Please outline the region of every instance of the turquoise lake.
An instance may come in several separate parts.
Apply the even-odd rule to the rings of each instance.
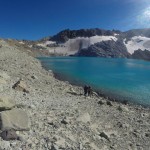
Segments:
[[[41,61],[43,66],[48,70],[52,70],[56,75],[62,79],[78,85],[91,85],[93,89],[101,92],[102,93],[118,100],[127,100],[133,103],[141,104],[146,106],[150,106],[150,62],[138,60],[127,59],[123,59],[119,58],[119,59],[106,58],[84,57],[39,57],[40,61]]]

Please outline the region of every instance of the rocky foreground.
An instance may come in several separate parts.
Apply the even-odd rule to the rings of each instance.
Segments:
[[[4,41],[0,39],[0,116],[0,149],[4,150],[81,150],[150,150],[150,109],[137,106],[124,105],[116,102],[109,102],[108,100],[101,97],[95,96],[85,98],[81,87],[73,86],[66,82],[59,81],[53,77],[53,74],[43,69],[39,61],[26,53],[18,49],[14,46],[9,45]]]

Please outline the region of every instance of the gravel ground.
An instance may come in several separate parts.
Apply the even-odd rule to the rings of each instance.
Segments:
[[[10,96],[16,103],[16,107],[26,111],[29,117],[30,123],[30,131],[19,131],[15,132],[21,137],[21,140],[5,141],[0,138],[0,149],[11,150],[84,150],[150,150],[150,109],[139,106],[124,105],[117,102],[110,102],[106,99],[97,96],[87,97],[83,97],[83,91],[81,87],[73,86],[66,82],[60,81],[54,78],[52,72],[49,72],[43,69],[39,61],[13,46],[8,45],[4,40],[0,40],[0,45],[2,46],[0,49],[0,74],[7,74],[8,78],[6,83],[0,84],[0,96]],[[11,87],[21,78],[27,86],[28,93],[15,90]]]

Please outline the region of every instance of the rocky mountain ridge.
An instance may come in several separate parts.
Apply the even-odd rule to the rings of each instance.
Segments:
[[[46,45],[50,49],[54,46],[55,46],[55,53],[60,53],[63,55],[80,56],[97,57],[107,57],[118,58],[118,57],[139,59],[150,60],[150,30],[149,28],[145,29],[135,29],[124,32],[122,32],[118,30],[107,30],[95,28],[96,29],[89,29],[71,30],[67,29],[63,31],[62,31],[55,35],[46,39],[45,41],[42,38],[42,42],[45,42]],[[62,54],[60,49],[60,47],[64,47],[62,48]],[[51,52],[53,51],[49,50]]]
[[[21,41],[15,40],[8,40],[6,41],[18,47],[24,48],[25,50],[32,51],[35,55],[36,56],[46,56],[50,55],[53,56],[53,55],[57,56],[61,55],[62,56],[80,56],[97,57],[126,58],[128,58],[150,60],[150,28],[146,29],[135,29],[124,32],[117,30],[107,30],[95,28],[96,29],[89,29],[71,30],[67,29],[62,31],[55,35],[54,36],[46,37],[37,41],[19,40]]]
[[[67,29],[60,32],[52,37],[51,36],[49,40],[60,42],[65,42],[69,40],[69,39],[73,39],[79,37],[88,37],[97,36],[95,35],[100,36],[113,36],[116,32],[116,34],[119,33],[120,33],[120,31],[114,30],[110,31],[112,30],[107,30],[95,28],[96,29],[87,29],[73,30]]]

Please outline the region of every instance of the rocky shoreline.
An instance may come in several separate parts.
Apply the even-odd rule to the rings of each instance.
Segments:
[[[0,39],[0,46],[1,44],[0,53],[0,96],[3,101],[5,97],[8,97],[14,105],[8,110],[0,111],[1,121],[1,127],[0,149],[4,150],[60,150],[134,150],[149,150],[150,144],[150,109],[142,107],[143,106],[126,105],[116,102],[112,102],[102,97],[94,96],[85,98],[83,95],[83,91],[81,87],[74,86],[66,82],[55,79],[53,73],[47,71],[43,69],[39,61],[16,47],[11,45]],[[12,111],[13,109],[17,110],[16,115],[18,117],[10,116],[7,120],[12,124],[8,127],[4,129],[3,127],[5,120],[3,116],[4,111]],[[6,137],[17,137],[12,140],[11,138],[5,139],[2,135]],[[15,123],[21,123],[21,126],[16,126]],[[27,122],[26,128],[19,128],[26,124]],[[20,120],[21,119],[26,122],[24,123]],[[25,116],[21,114],[25,112]],[[0,102],[0,108],[1,106],[1,100]],[[20,114],[23,117],[19,117]]]
[[[111,94],[107,92],[107,93],[102,91],[102,90],[93,89],[92,87],[93,92],[95,95],[95,96],[103,98],[108,100],[112,102],[122,103],[123,105],[127,105],[127,104],[133,107],[139,107],[150,108],[150,105],[143,104],[136,102],[133,101],[133,100],[125,98],[126,97],[121,97],[117,95],[111,93]],[[80,88],[80,90],[83,90],[83,88],[85,84],[76,82],[77,81],[67,81],[65,76],[64,78],[62,75],[55,73],[51,70],[48,70],[42,63],[42,67],[45,68],[45,69],[53,74],[54,78],[58,79],[60,81],[67,82],[73,86],[76,86]],[[82,93],[83,95],[83,92]]]

